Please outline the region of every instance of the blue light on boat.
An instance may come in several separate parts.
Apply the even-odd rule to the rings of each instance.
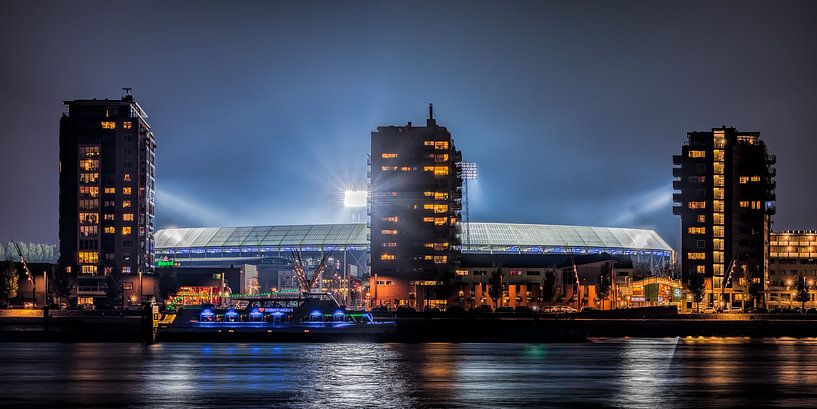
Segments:
[[[225,314],[226,316],[230,316],[234,317],[238,315],[238,313],[233,309],[229,309]]]
[[[252,311],[251,309],[250,315],[254,317],[262,316],[264,314],[257,309],[253,309]]]
[[[339,315],[344,315],[344,312],[342,310],[338,310],[334,312],[334,315],[338,316]]]
[[[213,312],[209,309],[204,309],[201,313],[202,316],[208,316],[208,317],[213,315]]]
[[[314,311],[309,315],[313,316],[317,316],[321,315],[320,311],[316,310]]]

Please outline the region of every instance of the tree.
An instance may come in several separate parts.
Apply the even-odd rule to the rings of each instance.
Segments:
[[[805,311],[805,304],[809,299],[809,289],[806,280],[805,276],[800,275],[797,279],[797,285],[796,289],[795,300],[801,302],[802,310]]]
[[[175,270],[171,267],[158,268],[159,278],[158,276],[158,281],[160,297],[164,300],[168,300],[170,296],[176,292],[178,286],[178,282]]]
[[[603,303],[609,294],[611,288],[611,284],[609,263],[605,263],[602,268],[600,273],[596,287],[596,294],[600,301],[601,308],[603,309]]]
[[[555,275],[551,272],[547,272],[544,277],[542,289],[542,297],[544,302],[548,303],[552,303],[556,293],[555,283],[556,279]]]
[[[114,269],[106,276],[106,295],[112,304],[116,303],[118,298],[123,295],[121,287],[122,278],[119,272]]]
[[[18,284],[18,275],[15,263],[11,261],[4,261],[0,267],[0,298],[7,302],[11,299],[17,296]]]
[[[687,279],[687,288],[689,292],[693,295],[693,299],[696,304],[697,311],[700,312],[700,308],[699,303],[704,299],[705,291],[705,278],[703,273],[695,272],[691,272]]]
[[[497,306],[501,306],[502,300],[503,295],[505,290],[505,286],[503,282],[503,274],[501,270],[501,267],[497,267],[492,273],[488,283],[489,287],[489,295],[495,302]]]

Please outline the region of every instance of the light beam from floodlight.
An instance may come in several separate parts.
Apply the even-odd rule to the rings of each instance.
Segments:
[[[367,191],[354,191],[348,190],[344,192],[344,207],[350,208],[354,208],[365,207],[367,204]]]

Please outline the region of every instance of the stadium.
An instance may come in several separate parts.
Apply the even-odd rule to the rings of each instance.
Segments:
[[[357,282],[361,288],[368,284],[369,268],[369,230],[366,223],[330,224],[228,227],[172,228],[159,230],[156,235],[156,256],[160,263],[172,262],[179,268],[210,268],[214,271],[239,265],[254,265],[257,269],[260,290],[298,288],[292,273],[291,257],[294,251],[300,252],[307,267],[315,267],[324,255],[329,253],[328,262],[319,284],[320,288],[354,288]],[[656,271],[674,260],[674,251],[654,230],[607,227],[471,222],[463,223],[462,250],[465,255],[481,255],[482,259],[490,260],[492,254],[507,260],[553,259],[553,256],[580,256],[608,254],[612,256],[629,258],[634,263],[641,263]],[[352,297],[352,290],[342,295]]]

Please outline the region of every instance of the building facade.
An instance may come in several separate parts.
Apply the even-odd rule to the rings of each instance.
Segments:
[[[383,126],[371,133],[371,164],[370,181],[371,289],[375,304],[421,306],[445,302],[448,285],[453,278],[459,246],[462,180],[457,165],[462,159],[448,130],[437,124],[430,105],[426,126]]]
[[[681,241],[681,270],[685,280],[692,274],[703,274],[706,279],[705,304],[717,307],[747,307],[763,303],[762,291],[767,281],[770,223],[775,210],[774,155],[770,155],[758,132],[742,132],[732,128],[723,127],[701,132],[690,132],[681,154],[673,157],[674,195],[673,213],[681,217],[682,234]]]
[[[154,244],[154,185],[156,144],[154,135],[147,121],[147,115],[130,94],[118,100],[76,100],[64,102],[68,109],[60,121],[59,188],[59,225],[60,257],[58,263],[58,274],[66,274],[76,281],[70,296],[79,303],[86,304],[106,295],[108,278],[111,274],[134,275],[149,272],[153,264]]]
[[[770,239],[769,286],[767,290],[768,307],[778,307],[782,308],[802,306],[802,303],[796,300],[797,284],[804,285],[808,292],[806,308],[817,308],[817,287],[814,283],[817,279],[817,231],[787,231],[783,232],[772,232]]]

